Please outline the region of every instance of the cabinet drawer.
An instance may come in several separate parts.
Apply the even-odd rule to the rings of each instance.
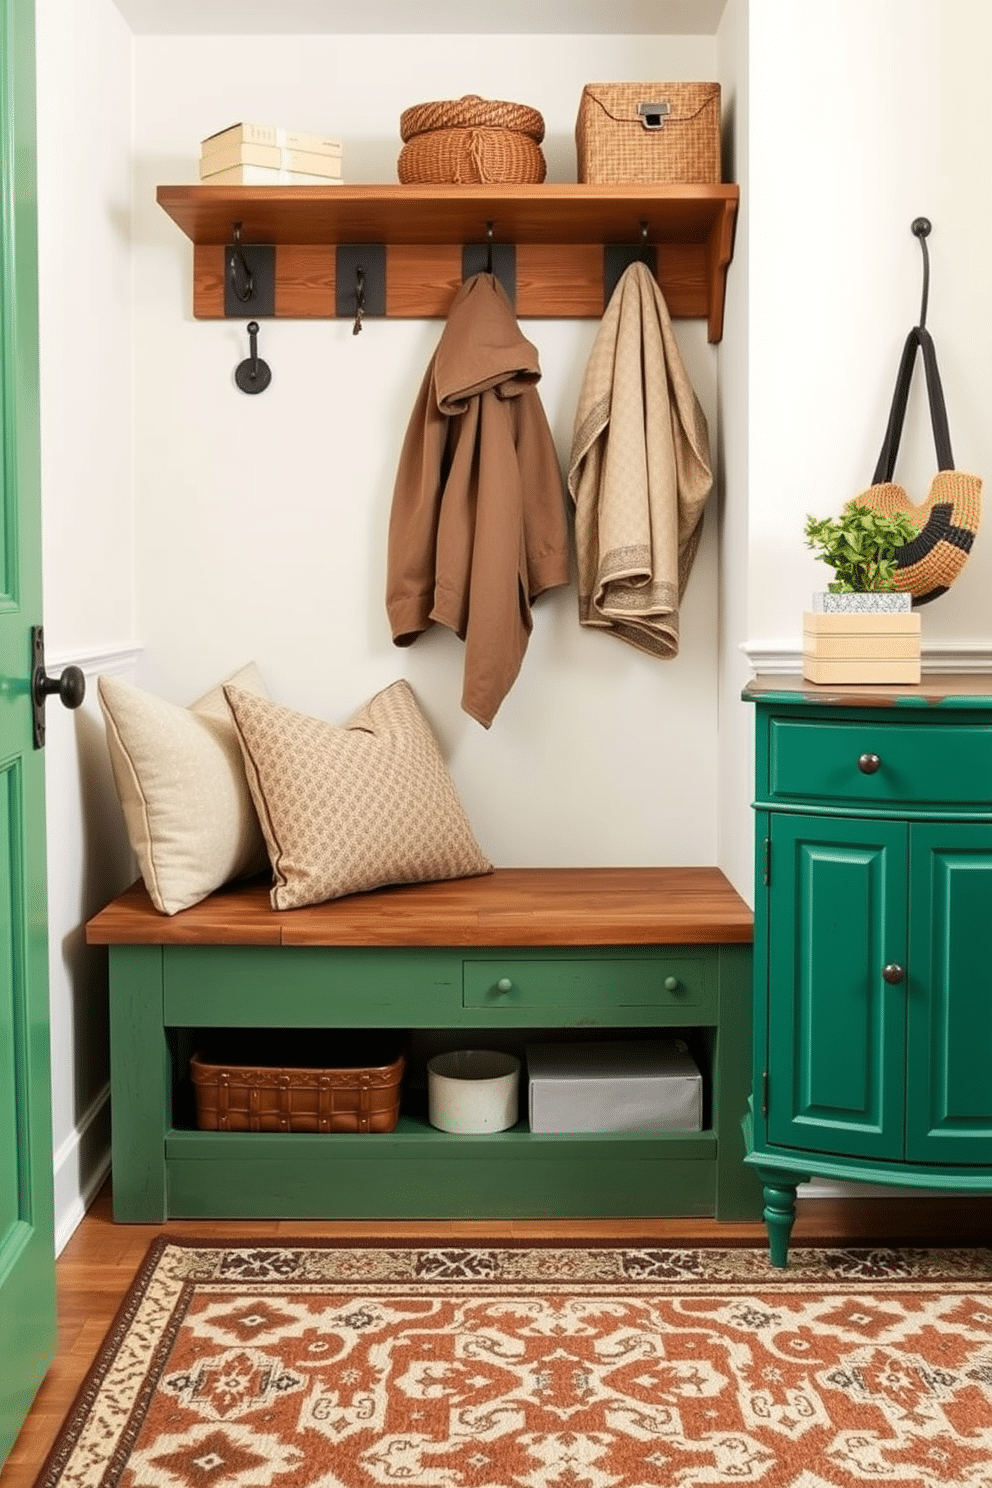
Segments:
[[[769,795],[772,800],[832,800],[864,804],[971,805],[987,807],[992,800],[992,727],[975,724],[952,726],[888,722],[810,723],[805,721],[772,719],[769,726]]]
[[[539,960],[514,957],[463,962],[463,1006],[491,1011],[547,1008],[563,1015],[571,1012],[602,1013],[626,1007],[672,1010],[691,1009],[695,1015],[708,1011],[712,997],[710,965],[704,956],[677,955],[670,957],[592,957]]]

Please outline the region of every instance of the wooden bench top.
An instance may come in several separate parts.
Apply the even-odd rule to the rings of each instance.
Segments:
[[[141,882],[136,884],[87,922],[86,937],[88,944],[347,946],[578,946],[644,944],[708,944],[749,943],[752,939],[753,914],[720,871],[711,867],[654,867],[646,868],[501,868],[488,875],[428,884],[392,886],[286,912],[270,908],[268,880],[226,887],[179,914],[165,916],[154,908]]]

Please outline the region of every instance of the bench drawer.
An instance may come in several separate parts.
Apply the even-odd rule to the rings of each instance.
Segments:
[[[907,728],[897,723],[842,722],[810,725],[807,721],[771,720],[769,736],[769,795],[772,800],[817,800],[859,804],[982,805],[987,809],[992,796],[992,728],[976,724]]]
[[[603,1013],[626,1007],[673,1010],[690,1008],[696,1016],[709,1010],[712,1002],[710,958],[681,953],[670,956],[595,957],[540,959],[509,956],[482,960],[466,960],[463,964],[463,1006],[490,1011],[538,1010],[544,1008],[561,1012]]]

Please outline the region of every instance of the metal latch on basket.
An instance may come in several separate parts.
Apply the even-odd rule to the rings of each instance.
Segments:
[[[672,109],[668,102],[642,102],[637,105],[637,112],[645,129],[651,130],[663,128],[667,117]]]

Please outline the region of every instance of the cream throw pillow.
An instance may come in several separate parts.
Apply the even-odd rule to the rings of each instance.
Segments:
[[[160,912],[172,914],[194,904],[231,879],[262,871],[268,866],[265,845],[248,788],[236,732],[220,684],[186,709],[109,676],[98,677],[98,694],[105,721],[109,753],[129,839],[151,900]],[[265,695],[264,683],[253,663],[229,678],[247,695]]]
[[[240,737],[248,781],[268,847],[274,878],[271,899],[274,909],[290,909],[389,884],[441,880],[492,872],[475,839],[433,733],[406,681],[398,681],[376,695],[342,727],[322,721],[253,695],[233,685],[224,688]]]

